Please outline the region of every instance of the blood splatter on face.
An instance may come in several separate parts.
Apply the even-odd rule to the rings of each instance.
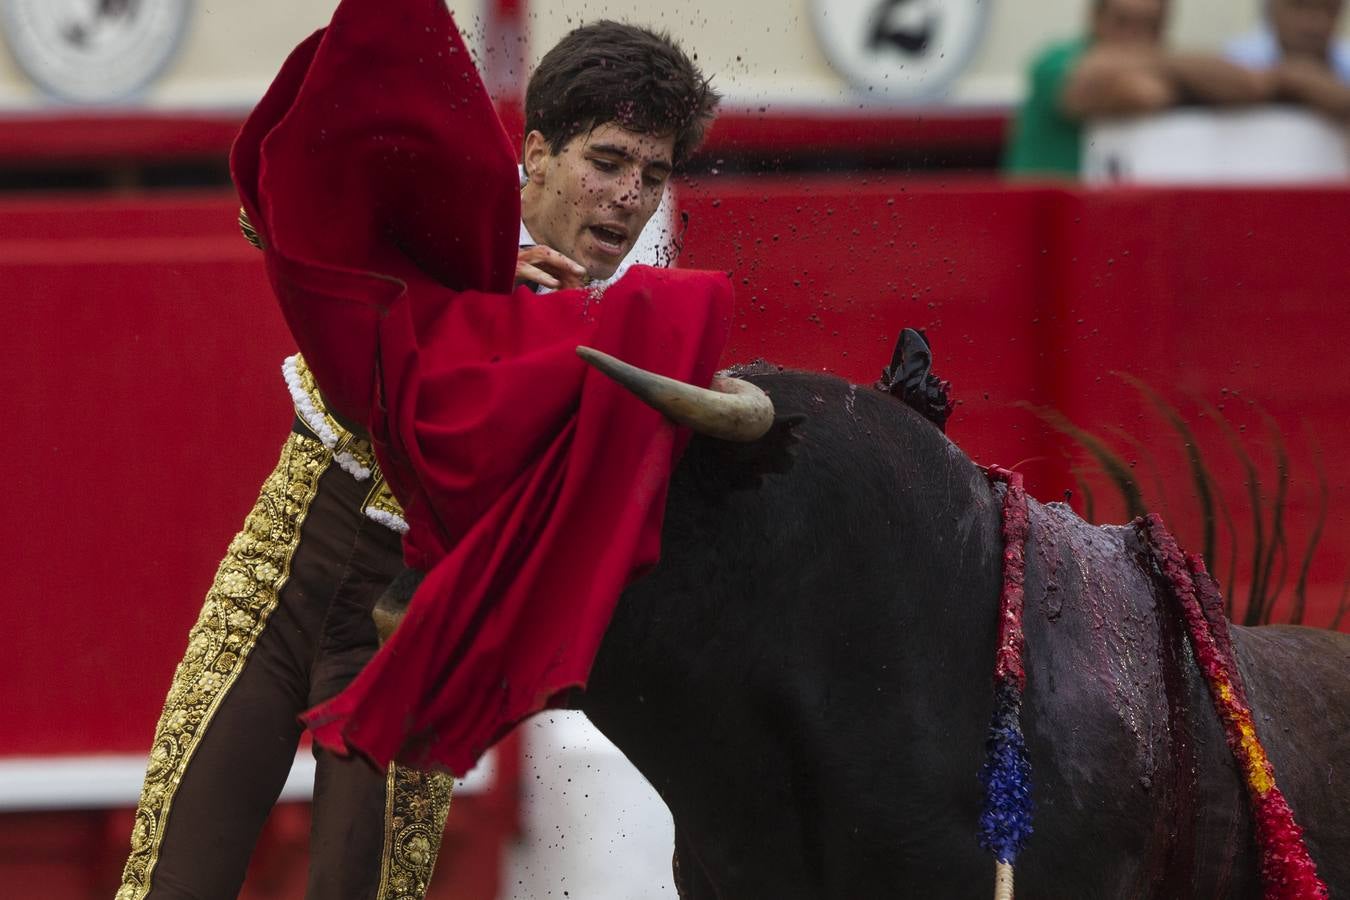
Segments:
[[[556,154],[538,131],[527,136],[524,157],[527,181],[522,193],[522,216],[531,237],[582,264],[594,280],[612,276],[659,205],[673,166],[674,136],[633,132],[611,122],[575,136]]]

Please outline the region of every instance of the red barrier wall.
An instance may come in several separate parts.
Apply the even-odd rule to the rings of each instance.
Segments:
[[[173,670],[226,545],[250,508],[288,430],[291,414],[278,368],[291,343],[268,295],[257,252],[231,233],[231,201],[217,196],[159,201],[67,201],[7,204],[0,216],[1,333],[8,338],[1,381],[18,409],[16,469],[2,534],[22,564],[7,567],[0,588],[11,612],[13,652],[0,663],[0,683],[31,688],[6,691],[7,723],[0,732],[0,753],[144,752]]]
[[[1022,405],[1051,406],[1118,449],[1149,500],[1192,549],[1203,549],[1201,520],[1183,439],[1137,388],[1115,373],[1132,375],[1161,394],[1190,424],[1203,459],[1219,488],[1217,572],[1243,609],[1249,590],[1253,533],[1247,469],[1232,446],[1234,439],[1252,457],[1266,536],[1279,492],[1277,443],[1287,445],[1284,537],[1268,565],[1286,586],[1275,616],[1286,617],[1323,501],[1326,521],[1306,575],[1307,622],[1326,625],[1341,601],[1350,557],[1350,482],[1330,455],[1350,436],[1350,372],[1333,337],[1350,327],[1346,298],[1350,271],[1339,237],[1350,210],[1350,189],[1075,191],[1062,187],[853,176],[837,178],[706,178],[683,197],[690,219],[684,263],[733,271],[741,296],[732,358],[760,355],[798,367],[822,367],[858,381],[875,380],[901,325],[926,327],[935,347],[938,374],[953,381],[961,404],[948,430],[977,461],[1020,465],[1038,497],[1054,500],[1073,487],[1080,512],[1091,502],[1098,520],[1123,521],[1125,508],[1083,449]],[[1234,437],[1207,412],[1215,407],[1230,421]]]
[[[830,368],[862,382],[876,378],[900,325],[927,326],[939,366],[962,400],[950,432],[977,460],[1021,464],[1037,494],[1049,499],[1075,484],[1068,469],[1083,455],[1016,402],[1057,406],[1081,425],[1106,433],[1117,427],[1141,443],[1126,454],[1186,542],[1198,548],[1198,532],[1178,439],[1112,370],[1127,369],[1157,387],[1193,420],[1241,530],[1250,531],[1242,474],[1220,429],[1199,418],[1200,402],[1223,403],[1265,471],[1274,448],[1251,401],[1259,401],[1285,435],[1293,464],[1284,568],[1293,582],[1318,503],[1313,447],[1333,453],[1343,445],[1350,399],[1336,338],[1350,332],[1339,227],[1350,215],[1350,190],[1092,192],[977,182],[927,182],[894,178],[708,178],[683,194],[691,219],[684,262],[733,272],[740,301],[732,359],[761,355],[795,366]],[[12,201],[0,207],[0,332],[7,337],[0,378],[17,410],[9,510],[0,527],[12,561],[0,576],[11,632],[0,670],[6,698],[0,755],[145,751],[166,685],[219,557],[248,508],[288,428],[289,408],[278,365],[291,346],[266,290],[258,255],[234,232],[232,198],[215,194],[161,198]],[[1328,622],[1346,574],[1347,479],[1332,461],[1326,534],[1310,575],[1311,621]],[[1120,516],[1095,477],[1097,512]]]
[[[0,665],[5,715],[0,726],[0,756],[145,752],[173,670],[220,557],[253,501],[290,428],[292,413],[279,364],[294,349],[267,288],[258,252],[240,239],[232,223],[237,208],[230,196],[214,194],[149,200],[65,199],[0,204],[0,333],[6,337],[0,379],[18,414],[12,480],[1,535],[11,554],[0,584],[11,635]],[[131,810],[0,814],[0,896],[107,897],[115,893],[131,830]],[[516,830],[519,750],[509,741],[498,755],[498,779],[489,793],[457,796],[431,900],[496,897],[506,841]],[[305,890],[309,804],[279,804],[260,839],[243,899],[296,897]]]

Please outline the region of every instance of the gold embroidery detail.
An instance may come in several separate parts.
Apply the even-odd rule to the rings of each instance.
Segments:
[[[298,376],[301,388],[307,396],[316,412],[337,437],[337,443],[334,449],[335,454],[348,453],[359,465],[378,475],[378,466],[373,449],[369,441],[353,434],[328,410],[314,376],[301,355],[294,356],[296,376]]]
[[[390,765],[386,787],[385,837],[380,880],[375,900],[423,900],[434,871],[451,802],[453,779],[448,773],[431,773]]]
[[[296,384],[292,386],[297,416],[329,443],[339,464],[359,479],[372,478],[372,486],[362,507],[364,513],[374,512],[371,518],[400,533],[407,530],[403,509],[383,478],[371,443],[366,439],[353,434],[328,410],[313,374],[299,353],[286,361],[291,365]],[[358,475],[353,469],[353,465],[365,471]],[[297,386],[303,396],[296,396],[294,392]],[[288,385],[292,384],[288,375]]]
[[[292,434],[284,445],[278,465],[264,483],[258,501],[246,519],[243,529],[233,540],[205,600],[199,619],[190,632],[187,649],[175,672],[156,731],[140,801],[134,821],[130,853],[115,900],[140,900],[147,895],[176,791],[191,758],[218,707],[234,683],[278,601],[278,594],[287,579],[304,518],[332,456],[318,441]]]
[[[242,206],[239,210],[237,221],[242,234],[247,241],[256,248],[260,250],[264,249],[264,246],[259,235],[250,220],[245,209]]]
[[[383,476],[376,470],[374,483],[366,498],[362,507],[363,511],[374,510],[403,519],[403,509],[394,495]]]

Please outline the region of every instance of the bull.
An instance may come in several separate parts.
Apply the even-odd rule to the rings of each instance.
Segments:
[[[1001,574],[1000,500],[984,473],[929,420],[887,394],[827,375],[761,368],[739,374],[771,399],[770,420],[746,429],[745,397],[708,396],[714,428],[693,412],[705,401],[643,375],[610,367],[605,371],[674,419],[714,435],[694,437],[670,484],[660,565],[624,593],[577,706],[637,767],[669,806],[676,828],[676,884],[685,898],[989,897],[994,865],[975,840],[982,795],[977,779],[990,715]],[[1018,886],[1029,898],[1261,897],[1253,823],[1244,787],[1172,601],[1150,569],[1136,529],[1087,525],[1064,504],[1031,502],[1026,576],[1026,686],[1023,719],[1036,801],[1034,833],[1017,863]],[[1235,651],[1259,733],[1331,896],[1350,896],[1350,635],[1298,627],[1232,628]]]

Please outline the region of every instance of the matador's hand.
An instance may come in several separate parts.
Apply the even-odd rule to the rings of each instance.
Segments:
[[[518,254],[515,281],[517,285],[530,282],[552,289],[562,289],[580,287],[585,283],[587,272],[585,268],[558,251],[543,245],[534,245],[521,248]]]

